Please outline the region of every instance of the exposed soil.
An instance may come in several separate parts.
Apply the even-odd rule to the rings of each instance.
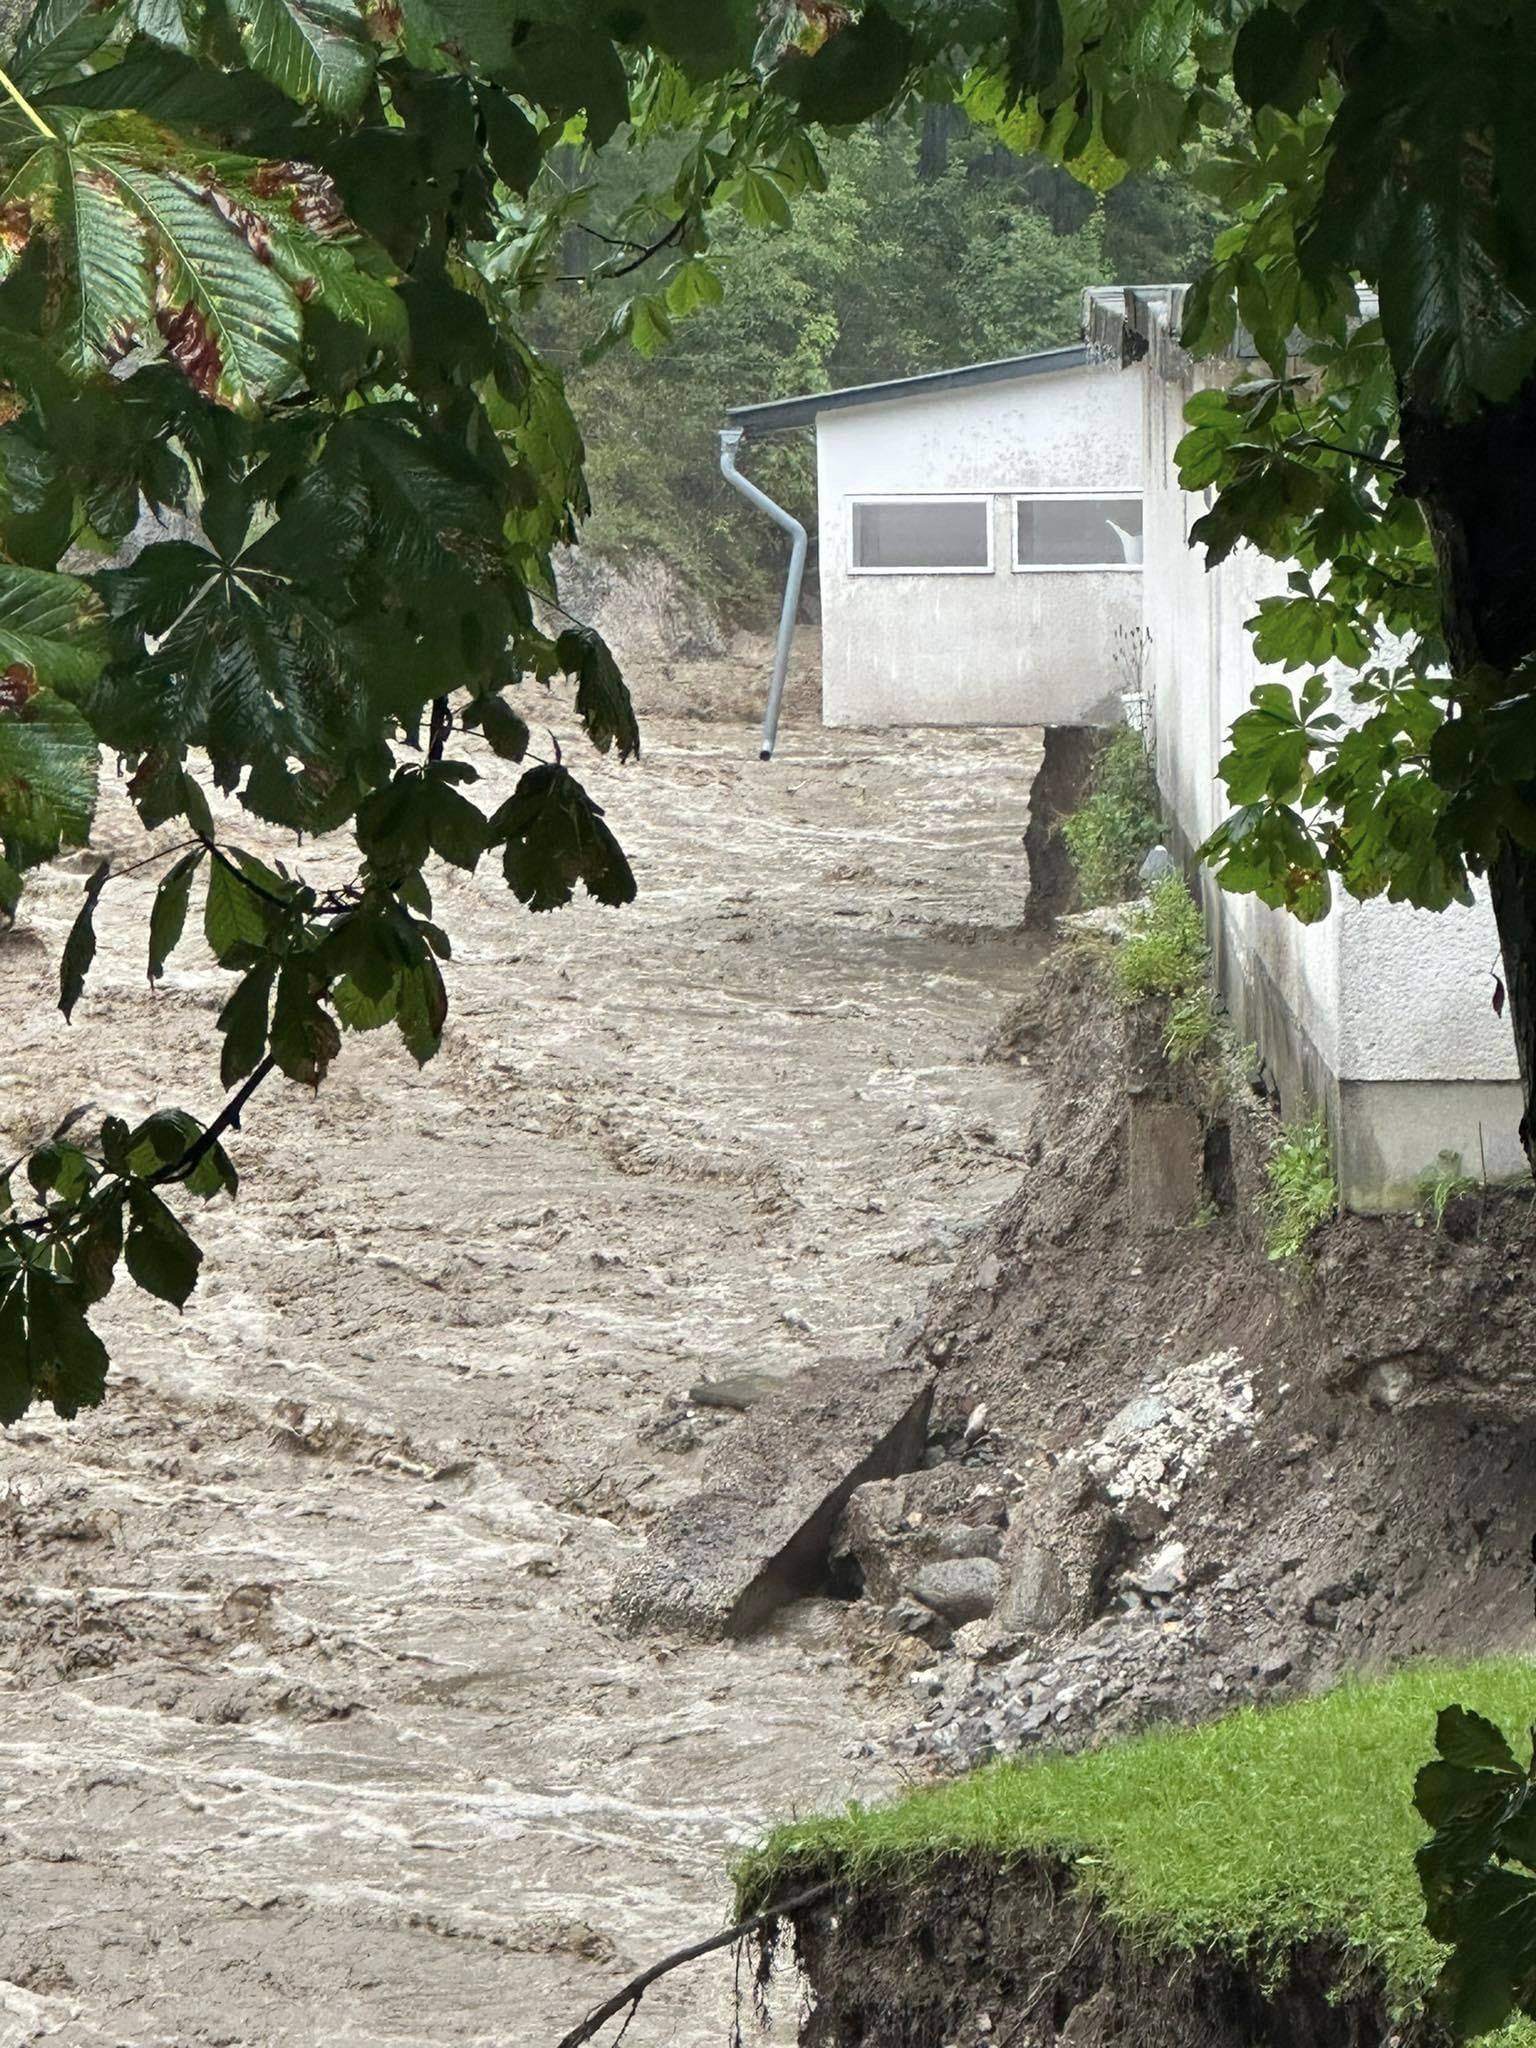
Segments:
[[[1036,746],[1022,733],[832,735],[791,720],[779,760],[760,766],[753,729],[658,718],[639,767],[586,766],[641,875],[641,905],[530,920],[493,874],[439,877],[441,915],[456,937],[449,1042],[423,1073],[383,1035],[350,1044],[320,1096],[269,1084],[236,1144],[242,1194],[201,1214],[206,1278],[183,1317],[121,1285],[101,1316],[117,1362],[106,1406],[68,1426],[39,1413],[0,1441],[0,1757],[0,2042],[373,2044],[550,2042],[636,1966],[722,1923],[729,1852],[773,1817],[893,1786],[881,1743],[899,1711],[848,1670],[832,1603],[808,1601],[744,1645],[618,1635],[605,1601],[731,1415],[684,1403],[691,1383],[753,1369],[784,1376],[827,1355],[873,1359],[1018,1176],[1031,1081],[976,1050],[1027,977],[1021,835]],[[140,979],[150,875],[108,890],[97,966],[73,1030],[53,1010],[57,950],[80,894],[80,862],[40,875],[0,953],[0,1133],[19,1148],[84,1100],[131,1117],[166,1099],[207,1114],[218,1098],[213,1020],[226,980],[189,940],[157,996]],[[728,1955],[656,1987],[630,2040],[718,2048],[733,2008]],[[100,840],[138,853],[142,836],[114,792]],[[641,678],[641,708],[678,703],[665,677]]]
[[[926,1707],[911,1746],[952,1768],[1006,1752],[1081,1746],[1164,1719],[1187,1722],[1416,1655],[1532,1647],[1530,1536],[1536,1525],[1535,1311],[1528,1288],[1536,1209],[1527,1193],[1463,1200],[1437,1227],[1410,1219],[1345,1219],[1316,1234],[1303,1270],[1269,1263],[1250,1209],[1269,1135],[1268,1113],[1231,1056],[1176,1070],[1164,1060],[1156,1008],[1125,1017],[1109,1002],[1096,955],[1060,947],[993,1044],[1039,1084],[1022,1183],[937,1290],[910,1350],[937,1363],[936,1434],[949,1453],[927,1470],[858,1490],[835,1540],[864,1584],[847,1632],[867,1664],[906,1677]],[[804,1980],[802,2048],[1214,2048],[1358,2048],[1387,2039],[1430,2045],[1438,2036],[1389,2014],[1381,1980],[1338,1940],[1259,1960],[1218,1950],[1173,1955],[1113,1924],[1058,1860],[950,1856],[900,1870],[778,1869],[777,1897],[830,1877],[833,1889],[758,1959],[770,1995],[791,1995],[790,1950]],[[1162,1229],[1131,1197],[1128,1124],[1151,1103],[1195,1113],[1208,1207],[1198,1228]]]
[[[1261,1969],[1222,1953],[1166,1955],[1130,1939],[1076,1890],[1069,1869],[1045,1858],[1007,1864],[950,1857],[907,1877],[862,1879],[796,1919],[792,1946],[814,1997],[801,2038],[806,2048],[1049,2048],[1104,2048],[1128,2042],[1153,2048],[1368,2048],[1389,2038],[1414,2048],[1438,2038],[1421,2026],[1392,2026],[1379,1979],[1358,1973],[1341,1985],[1347,1961],[1325,1942],[1303,1944]]]
[[[1272,1126],[1260,1100],[1230,1066],[1171,1069],[1161,1054],[1159,1016],[1116,1014],[1089,951],[1065,947],[993,1044],[1037,1079],[1039,1106],[1022,1183],[936,1292],[913,1351],[942,1362],[934,1415],[953,1452],[940,1468],[854,1496],[842,1537],[867,1579],[877,1570],[925,1712],[916,1745],[960,1763],[1037,1744],[1079,1744],[1163,1718],[1196,1719],[1244,1700],[1312,1689],[1345,1671],[1427,1653],[1467,1654],[1533,1646],[1531,1555],[1536,1522],[1536,1305],[1529,1288],[1536,1210],[1528,1191],[1461,1201],[1443,1220],[1347,1218],[1319,1232],[1298,1268],[1268,1261],[1251,1210]],[[1204,1139],[1206,1207],[1198,1228],[1161,1228],[1131,1200],[1126,1125],[1134,1108],[1159,1099],[1186,1105]],[[902,1602],[932,1558],[968,1556],[990,1614],[950,1629]]]

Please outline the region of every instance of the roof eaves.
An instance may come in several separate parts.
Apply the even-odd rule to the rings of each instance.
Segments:
[[[725,414],[730,424],[758,432],[781,430],[813,424],[819,414],[1019,380],[1087,367],[1096,359],[1085,343],[905,378],[732,408]]]

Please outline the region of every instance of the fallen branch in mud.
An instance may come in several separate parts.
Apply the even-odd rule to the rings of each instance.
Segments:
[[[830,1879],[797,1893],[707,1939],[675,1951],[638,1974],[600,2006],[594,2008],[580,2024],[561,2039],[556,2048],[581,2048],[610,2020],[628,2007],[631,2018],[646,1990],[660,1978],[684,1964],[736,1942],[789,1913],[796,1912],[825,1898],[834,1888]]]

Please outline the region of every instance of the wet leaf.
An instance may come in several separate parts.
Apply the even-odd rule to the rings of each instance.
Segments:
[[[85,884],[84,899],[66,940],[61,960],[59,1007],[66,1020],[70,1020],[84,990],[84,985],[96,952],[94,918],[97,902],[111,872],[110,861],[102,860]]]
[[[876,114],[898,94],[906,75],[913,48],[912,31],[875,0],[856,19],[839,26],[809,58],[794,50],[784,56],[770,77],[770,86],[792,102],[802,119],[836,127],[854,125]]]
[[[576,709],[594,745],[605,754],[616,745],[621,761],[639,756],[640,734],[629,692],[607,644],[594,629],[581,625],[562,632],[556,643],[556,658],[565,672],[577,677]]]
[[[541,764],[525,773],[514,794],[491,819],[490,842],[505,841],[504,872],[513,892],[534,911],[550,910],[570,903],[578,881],[599,901],[616,907],[634,900],[637,886],[628,862],[604,819],[603,811],[562,765]]]
[[[223,1038],[220,1066],[221,1084],[230,1089],[254,1070],[266,1052],[271,997],[277,970],[272,962],[261,962],[247,971],[224,1005],[216,1022]]]
[[[375,51],[358,8],[347,0],[238,0],[240,43],[252,68],[292,99],[317,105],[332,115],[350,116],[359,110],[373,77]]]
[[[228,858],[213,858],[209,863],[203,925],[207,942],[221,965],[238,967],[249,964],[250,958],[262,949],[272,927],[272,906],[234,869]]]
[[[67,287],[47,323],[76,375],[93,373],[158,335],[169,359],[199,394],[250,416],[297,384],[302,372],[306,305],[399,336],[404,322],[379,263],[338,208],[327,215],[274,192],[270,167],[258,159],[198,150],[179,156],[163,130],[144,133],[115,113],[85,114],[65,139],[36,139],[4,187],[14,254],[40,235],[56,242]],[[331,10],[314,0],[254,0],[248,31],[265,23],[263,46],[279,69],[291,62],[297,77],[309,52],[331,85],[338,79],[328,53],[348,45],[346,37],[315,26]],[[362,88],[372,67],[371,50],[358,44]],[[291,46],[277,33],[280,23],[292,32]]]
[[[285,964],[279,972],[269,1032],[270,1049],[281,1070],[293,1080],[317,1087],[341,1049],[341,1035],[335,1020],[321,1004],[307,964],[298,961]]]
[[[123,1257],[131,1276],[140,1288],[181,1308],[195,1289],[203,1254],[170,1209],[152,1189],[137,1183],[128,1189],[128,1227]]]
[[[35,1398],[49,1401],[59,1415],[69,1420],[82,1408],[98,1405],[104,1393],[108,1363],[104,1345],[85,1319],[86,1301],[81,1289],[34,1266],[13,1281],[0,1309],[0,1421],[13,1421]],[[25,1360],[26,1390],[22,1385],[20,1361]]]
[[[152,983],[164,974],[167,959],[182,937],[185,925],[192,881],[203,858],[203,849],[197,848],[183,855],[165,875],[157,888],[150,919],[148,976]]]

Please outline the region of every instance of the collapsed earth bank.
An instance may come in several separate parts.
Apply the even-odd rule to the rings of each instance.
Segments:
[[[895,1871],[872,1876],[798,1914],[781,1939],[813,1992],[800,2036],[804,2048],[953,2048],[996,2042],[1010,2048],[1104,2048],[1129,2042],[1145,2048],[1362,2048],[1393,2038],[1400,2048],[1430,2048],[1429,2030],[1393,2029],[1390,2003],[1378,1971],[1361,1972],[1342,1943],[1325,1939],[1295,1944],[1263,1970],[1216,1947],[1171,1958],[1119,1927],[1097,1899],[1083,1897],[1069,1861],[1051,1855],[1028,1860],[952,1855],[926,1863],[918,1873]],[[764,1948],[758,1969],[771,1975],[779,1957]],[[1338,1997],[1340,1980],[1348,1976],[1349,1994]]]
[[[1466,1656],[1530,1644],[1536,1499],[1536,1312],[1528,1287],[1536,1209],[1526,1189],[1457,1194],[1440,1217],[1340,1218],[1314,1233],[1300,1259],[1271,1260],[1256,1210],[1277,1125],[1248,1061],[1219,1033],[1190,1060],[1169,1060],[1161,1004],[1122,1008],[1108,994],[1104,946],[1078,941],[1059,946],[992,1046],[992,1056],[1028,1065],[1040,1086],[1024,1179],[902,1340],[906,1358],[935,1372],[926,1467],[853,1493],[834,1541],[833,1569],[880,1607],[878,1631],[852,1607],[862,1654],[903,1675],[922,1705],[912,1744],[958,1765],[1042,1743],[1075,1746],[1166,1719],[1198,1720],[1240,1701],[1314,1691],[1343,1673],[1428,1654]]]
[[[1075,940],[1056,947],[988,1053],[1031,1070],[1037,1106],[1022,1184],[969,1245],[919,1321],[895,1333],[885,1369],[906,1389],[925,1371],[932,1390],[925,1450],[913,1469],[852,1487],[828,1541],[822,1585],[843,1594],[847,1645],[872,1680],[913,1698],[908,1751],[946,1771],[1028,1751],[1078,1749],[1161,1722],[1201,1722],[1248,1701],[1274,1702],[1416,1657],[1529,1649],[1536,1503],[1535,1318],[1528,1287],[1536,1209],[1527,1190],[1461,1192],[1435,1217],[1340,1218],[1313,1233],[1300,1259],[1271,1260],[1256,1211],[1278,1125],[1251,1060],[1219,1033],[1191,1059],[1169,1060],[1164,1006],[1113,1001],[1103,943]],[[1213,2048],[1254,2038],[1321,2047],[1386,2036],[1382,1984],[1327,1942],[1297,1948],[1275,1977],[1217,1952],[1186,1957],[1172,1973],[1139,1954],[1049,1857],[1008,1866],[967,1855],[911,1873],[844,1873],[831,1899],[798,1915],[794,1939],[813,1992],[801,2040],[923,2048],[986,2037],[996,2021],[1009,2042],[1135,2040]]]

